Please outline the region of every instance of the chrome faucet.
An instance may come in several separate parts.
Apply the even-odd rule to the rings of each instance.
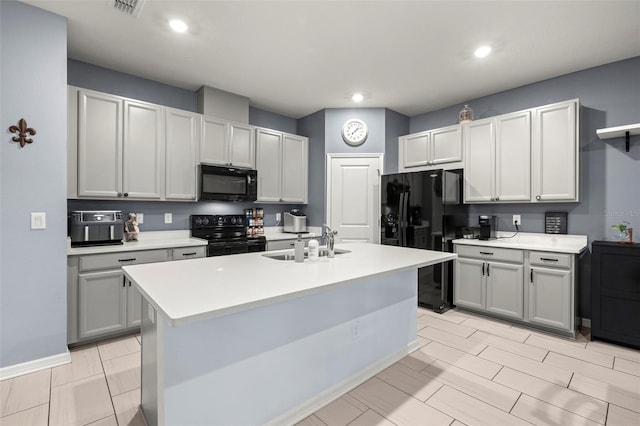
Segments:
[[[334,244],[335,240],[334,237],[337,233],[337,231],[333,231],[328,225],[324,224],[324,237],[326,241],[327,247],[327,257],[329,258],[333,258],[335,254],[334,248]]]

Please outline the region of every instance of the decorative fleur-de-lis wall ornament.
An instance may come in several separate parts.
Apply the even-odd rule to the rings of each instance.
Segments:
[[[27,126],[26,120],[23,118],[21,118],[18,123],[18,126],[13,125],[9,127],[9,132],[14,133],[18,133],[18,136],[11,137],[13,142],[19,142],[22,148],[27,143],[32,143],[33,141],[32,139],[27,137],[27,134],[32,135],[36,135],[36,130]]]

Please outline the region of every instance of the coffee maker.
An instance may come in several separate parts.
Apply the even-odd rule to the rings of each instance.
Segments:
[[[479,238],[481,240],[490,240],[496,238],[496,216],[486,215],[480,215],[479,218],[480,233]]]

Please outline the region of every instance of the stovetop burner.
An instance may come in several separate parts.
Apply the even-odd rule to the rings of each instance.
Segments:
[[[246,234],[246,223],[244,215],[191,215],[191,236],[207,240],[209,242],[207,250],[207,256],[218,256],[222,255],[244,253],[254,251],[264,251],[266,246],[266,239],[263,237],[254,237],[248,238]]]

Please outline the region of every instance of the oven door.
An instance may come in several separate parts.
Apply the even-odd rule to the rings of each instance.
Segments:
[[[230,241],[226,242],[209,242],[207,249],[207,257],[219,256],[236,254],[247,253],[249,252],[249,247],[247,241]]]

